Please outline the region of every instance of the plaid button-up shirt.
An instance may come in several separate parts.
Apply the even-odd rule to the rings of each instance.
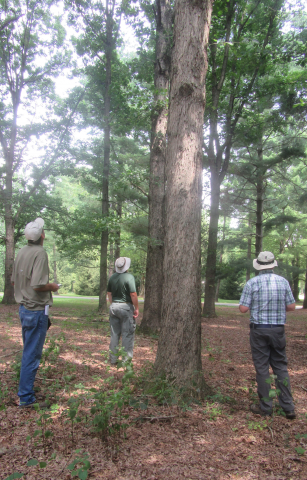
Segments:
[[[244,287],[240,300],[240,305],[247,306],[250,310],[250,322],[258,324],[280,324],[282,325],[286,323],[286,306],[295,302],[293,295],[290,288],[289,282],[284,278],[275,274],[272,269],[267,269],[259,272],[259,275],[249,280]]]

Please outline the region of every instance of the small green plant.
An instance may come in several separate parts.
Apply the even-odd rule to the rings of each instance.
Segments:
[[[17,355],[11,365],[11,369],[12,369],[14,373],[14,377],[13,378],[18,385],[20,379],[21,363],[22,356],[21,355]]]
[[[63,333],[58,336],[47,336],[45,344],[46,345],[44,349],[43,348],[42,356],[40,364],[40,371],[44,370],[44,366],[46,370],[46,373],[51,369],[50,364],[54,364],[56,363],[60,353],[60,343],[61,341],[65,341],[65,337]],[[45,367],[47,362],[49,363],[49,367]]]
[[[0,382],[0,412],[4,410],[5,410],[5,399],[7,396],[9,391],[7,386],[4,383]]]
[[[120,437],[121,432],[128,426],[124,421],[129,416],[124,414],[123,413],[123,407],[129,404],[132,395],[130,381],[135,375],[133,369],[132,359],[129,358],[124,361],[118,361],[117,368],[124,368],[124,374],[122,378],[122,388],[118,390],[112,389],[110,388],[114,382],[114,377],[110,377],[105,380],[104,388],[98,390],[94,388],[90,390],[94,393],[93,397],[95,402],[93,407],[91,409],[91,413],[93,416],[93,421],[94,430],[98,432],[103,442],[108,440],[108,436],[113,435]]]
[[[81,449],[77,449],[75,453],[80,455],[74,459],[72,463],[70,463],[67,467],[70,471],[71,477],[76,476],[81,480],[86,480],[88,476],[88,472],[91,466],[89,459],[88,461],[89,456],[88,453],[84,452],[82,453]]]
[[[204,409],[204,414],[209,414],[209,419],[213,421],[216,421],[217,418],[222,415],[222,411],[220,407],[219,406],[215,404],[211,404],[208,402],[207,401],[206,407],[207,407],[205,411]]]
[[[14,473],[5,478],[4,480],[13,480],[17,479],[22,478],[24,474],[23,473],[15,472]]]
[[[258,430],[262,431],[264,429],[268,427],[268,424],[266,420],[262,420],[260,421],[249,421],[248,424],[248,429],[253,430]]]
[[[46,462],[40,462],[36,459],[32,458],[34,459],[30,459],[27,463],[27,466],[34,466],[39,465],[40,468],[44,468],[48,465],[47,464]]]
[[[77,397],[70,397],[68,401],[68,409],[64,412],[68,417],[68,422],[70,423],[71,427],[71,433],[72,443],[74,443],[74,426],[76,423],[80,423],[82,420],[80,416],[76,416],[79,408],[80,403],[80,399]]]
[[[209,396],[210,400],[212,400],[215,402],[223,404],[234,404],[237,402],[233,398],[227,395],[222,394],[219,389],[212,395]]]
[[[305,451],[306,450],[301,447],[296,447],[295,449],[298,455],[304,455]]]
[[[33,437],[41,437],[43,445],[44,453],[46,455],[47,444],[47,440],[53,436],[52,431],[47,427],[53,422],[52,417],[52,413],[56,412],[58,408],[58,405],[52,405],[51,410],[47,412],[44,410],[39,410],[39,406],[38,404],[34,406],[39,415],[38,420],[37,418],[36,423],[41,429],[34,430]],[[32,440],[32,436],[27,436],[26,440],[28,441]]]

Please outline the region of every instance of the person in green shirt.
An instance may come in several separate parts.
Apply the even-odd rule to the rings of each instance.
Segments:
[[[127,257],[119,257],[115,262],[115,268],[116,272],[109,279],[107,289],[108,299],[110,303],[109,318],[111,331],[110,352],[110,360],[112,365],[116,364],[118,360],[117,354],[120,337],[122,336],[122,345],[125,350],[128,357],[133,357],[133,351],[136,322],[139,312],[137,296],[134,275],[127,273],[131,263],[131,259]]]

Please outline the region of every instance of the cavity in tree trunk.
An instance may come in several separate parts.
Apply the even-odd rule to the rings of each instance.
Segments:
[[[201,270],[200,253],[202,178],[202,132],[205,103],[205,81],[207,69],[207,47],[212,7],[212,1],[195,1],[177,0],[175,4],[174,43],[172,55],[170,101],[168,127],[168,140],[166,160],[166,176],[167,180],[166,199],[166,225],[164,261],[163,265],[164,281],[162,303],[161,329],[155,366],[157,373],[165,373],[179,384],[191,387],[194,378],[200,393],[205,382],[201,374]]]
[[[170,54],[170,43],[172,19],[170,0],[156,0],[156,33],[155,94],[152,118],[149,194],[149,234],[147,254],[145,290],[146,294],[143,317],[140,327],[143,332],[151,331],[156,332],[160,329],[163,281],[164,224],[165,218],[164,210],[165,186],[165,159],[168,104],[167,104],[169,84]]]

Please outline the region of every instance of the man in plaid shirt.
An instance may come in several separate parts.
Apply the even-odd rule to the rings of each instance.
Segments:
[[[240,300],[239,312],[245,313],[250,309],[250,342],[253,360],[256,371],[256,379],[258,387],[259,405],[251,405],[250,409],[253,413],[265,416],[272,414],[272,399],[269,394],[271,389],[269,370],[270,364],[277,380],[275,380],[279,403],[288,419],[296,418],[290,387],[289,375],[287,370],[286,341],[284,327],[286,320],[286,311],[295,311],[295,301],[288,282],[285,278],[274,274],[273,268],[278,265],[272,252],[260,252],[258,258],[253,261],[254,268],[259,271],[259,275],[249,280],[244,287]]]

